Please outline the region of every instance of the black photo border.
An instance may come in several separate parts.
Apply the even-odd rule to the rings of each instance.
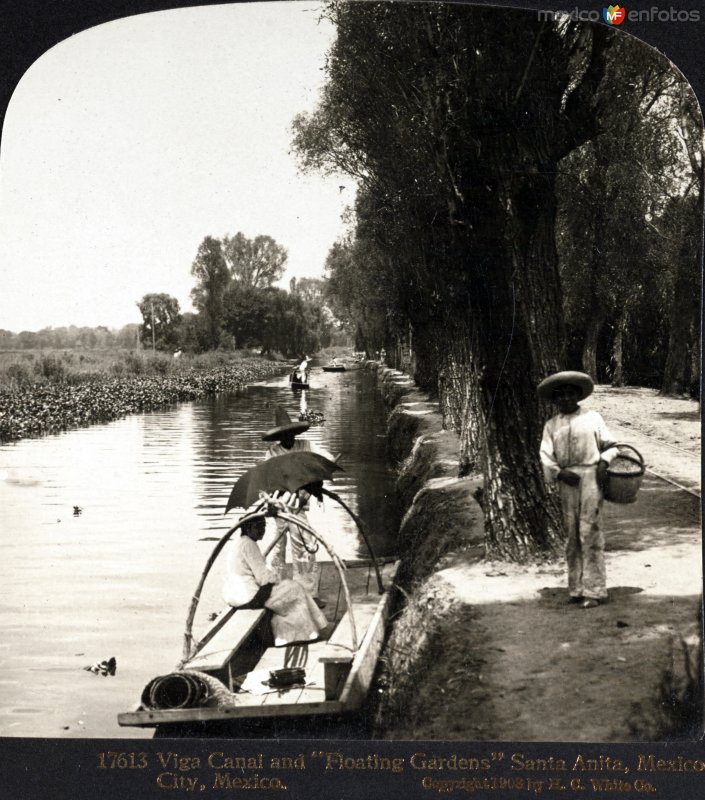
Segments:
[[[654,797],[658,800],[695,800],[705,796],[705,771],[692,770],[694,764],[705,769],[705,743],[697,742],[626,744],[575,744],[567,743],[283,740],[257,741],[206,739],[146,740],[7,738],[0,738],[0,795],[21,800],[142,800],[192,794],[185,787],[161,788],[155,779],[162,769],[157,754],[174,753],[206,763],[211,753],[254,757],[305,756],[306,769],[286,772],[287,790],[254,786],[249,789],[213,790],[211,780],[195,785],[197,797],[214,797],[243,792],[309,800],[344,800],[356,798],[412,799],[448,796],[420,780],[424,774],[409,764],[414,753],[425,753],[424,757],[499,758],[508,766],[513,756],[523,759],[563,759],[571,766],[579,754],[608,763],[620,759],[630,767],[630,779],[643,779],[642,792],[630,791],[630,796]],[[0,0],[0,127],[15,86],[32,63],[54,45],[90,27],[132,15],[195,6],[223,5],[217,0]],[[658,7],[700,11],[699,23],[626,23],[623,30],[657,49],[679,68],[693,88],[702,109],[705,104],[705,4],[700,0],[666,0],[661,4],[647,0],[625,0],[626,9]],[[530,10],[599,12],[615,0],[588,2],[580,0],[471,0],[471,4]],[[536,775],[546,781],[540,794],[559,800],[624,796],[623,791],[595,792],[571,783],[575,773],[552,771]],[[368,756],[404,759],[404,769],[398,772],[369,769],[324,770],[326,752],[339,753],[364,765]],[[454,790],[450,795],[500,799],[536,795],[532,790],[489,785]],[[105,752],[125,753],[124,768],[105,768]],[[474,774],[443,771],[438,778],[465,778]],[[198,773],[207,778],[213,774],[206,769],[177,772],[180,777]],[[654,770],[636,771],[642,756],[645,764],[662,765]],[[546,714],[560,713],[560,709],[545,709]],[[559,782],[548,786],[549,777]],[[606,771],[605,779],[616,775]]]

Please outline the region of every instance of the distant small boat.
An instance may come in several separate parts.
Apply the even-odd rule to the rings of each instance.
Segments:
[[[326,366],[323,366],[322,369],[325,372],[342,372],[346,371],[346,367],[343,365],[330,365]]]

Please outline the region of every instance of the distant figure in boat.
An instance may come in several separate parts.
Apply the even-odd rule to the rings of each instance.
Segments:
[[[320,578],[320,570],[316,564],[315,555],[318,546],[311,536],[301,529],[285,520],[276,518],[277,534],[282,534],[270,553],[270,565],[277,575],[281,576],[285,564],[287,533],[291,544],[293,567],[293,578],[300,583],[315,599],[318,593],[318,585]],[[271,443],[264,456],[265,460],[277,456],[292,452],[315,452],[331,460],[336,460],[330,453],[306,440],[295,438],[310,427],[310,423],[305,421],[292,421],[287,412],[280,405],[275,410],[276,427],[268,431],[262,436],[262,440]],[[310,494],[300,489],[301,506],[295,515],[300,515],[303,522],[308,522],[306,513]]]
[[[274,571],[268,568],[257,543],[264,537],[265,523],[263,516],[244,521],[241,530],[241,535],[234,543],[234,547],[230,555],[227,574],[224,582],[223,593],[224,600],[231,606],[250,609],[265,608],[272,610],[272,630],[275,646],[282,646],[298,642],[308,642],[317,640],[327,625],[327,620],[310,595],[299,582],[287,579],[281,580]]]
[[[301,383],[308,383],[309,369],[309,363],[312,359],[306,355],[298,366],[295,372],[295,381]]]

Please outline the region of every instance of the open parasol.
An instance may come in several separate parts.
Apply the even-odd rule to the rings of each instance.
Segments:
[[[230,494],[225,511],[238,507],[247,509],[259,499],[261,493],[269,494],[276,491],[285,491],[294,492],[310,484],[318,483],[331,478],[334,472],[343,470],[335,462],[317,453],[312,452],[298,451],[274,457],[262,462],[248,470],[237,480]]]

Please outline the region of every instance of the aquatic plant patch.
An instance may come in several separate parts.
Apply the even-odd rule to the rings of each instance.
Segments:
[[[89,376],[77,383],[60,383],[48,382],[0,388],[0,443],[30,437],[36,437],[121,418],[129,414],[149,411],[223,392],[234,392],[253,382],[281,371],[281,365],[274,362],[254,359],[236,366],[227,366],[206,370],[189,370],[165,376]]]

